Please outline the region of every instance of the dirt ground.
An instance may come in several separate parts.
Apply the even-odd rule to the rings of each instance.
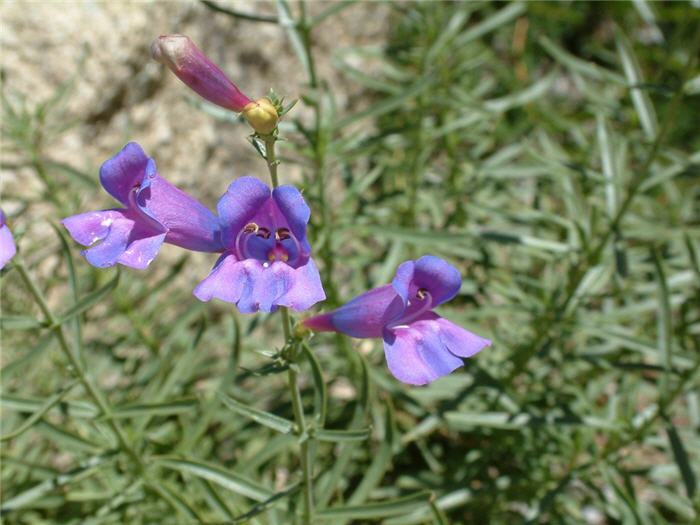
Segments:
[[[50,158],[68,163],[97,177],[97,167],[129,141],[137,141],[156,161],[160,173],[212,207],[233,177],[244,175],[266,177],[265,168],[245,139],[249,131],[246,126],[214,119],[188,104],[186,96],[197,97],[163,66],[150,58],[149,45],[160,34],[185,33],[252,99],[265,95],[270,88],[291,100],[305,93],[305,77],[284,30],[279,25],[237,19],[215,12],[198,2],[67,2],[5,2],[0,5],[2,69],[6,93],[21,93],[31,105],[49,99],[63,83],[76,79],[68,101],[69,117],[78,123],[44,151]],[[361,95],[361,91],[332,67],[332,53],[351,46],[382,45],[390,8],[385,4],[360,2],[327,19],[314,30],[315,58],[320,76],[330,83],[342,111]],[[226,7],[249,13],[276,15],[275,2],[227,1]],[[333,4],[326,2],[308,2],[311,17]],[[23,173],[3,172],[4,184],[13,184]],[[299,105],[294,116],[304,115]],[[291,3],[295,14],[300,5]]]

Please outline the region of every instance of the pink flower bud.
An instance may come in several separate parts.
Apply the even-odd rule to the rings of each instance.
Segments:
[[[272,103],[266,98],[261,98],[246,105],[242,112],[244,117],[255,131],[263,135],[268,135],[272,133],[277,126],[279,118],[277,111]]]
[[[205,99],[220,106],[239,112],[251,102],[226,76],[192,41],[189,37],[182,35],[165,35],[158,38],[151,44],[151,54],[155,60],[168,66],[179,79]]]

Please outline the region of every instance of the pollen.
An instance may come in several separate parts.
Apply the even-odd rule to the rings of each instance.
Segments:
[[[249,223],[243,228],[243,232],[248,233],[254,233],[258,232],[259,228],[257,224],[252,222],[250,223]]]

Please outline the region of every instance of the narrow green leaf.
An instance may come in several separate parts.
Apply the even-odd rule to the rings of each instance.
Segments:
[[[306,47],[304,44],[304,39],[297,26],[296,22],[293,18],[288,3],[284,0],[276,0],[279,19],[279,23],[286,31],[292,47],[304,70],[308,80],[315,79],[315,73],[310,62],[309,57],[306,52]]]
[[[469,489],[463,488],[444,495],[434,500],[430,500],[431,508],[422,508],[420,507],[409,514],[399,516],[382,521],[382,525],[408,525],[421,524],[425,523],[431,517],[431,509],[436,523],[440,523],[441,518],[445,523],[449,523],[445,518],[442,511],[457,508],[466,504],[473,498],[473,494]],[[442,514],[439,518],[437,514]]]
[[[515,92],[503,97],[484,101],[482,106],[489,111],[497,113],[505,112],[510,109],[528,104],[544,96],[551,88],[557,76],[557,71],[552,72],[525,89],[521,91]]]
[[[687,497],[691,500],[694,499],[696,487],[696,478],[690,463],[689,457],[686,451],[682,441],[673,423],[669,420],[667,423],[666,430],[675,461],[678,465],[685,488]]]
[[[182,497],[181,492],[174,488],[170,488],[165,482],[152,480],[147,483],[147,487],[154,491],[157,494],[173,508],[178,514],[189,522],[202,523],[202,519],[197,514],[190,504]]]
[[[28,506],[33,502],[50,492],[54,491],[80,477],[87,472],[97,470],[101,466],[108,462],[114,454],[105,455],[95,456],[81,463],[75,468],[68,472],[42,482],[5,501],[0,508],[1,513],[13,511]]]
[[[8,440],[18,436],[28,429],[40,419],[72,389],[79,381],[75,380],[70,383],[61,389],[55,394],[47,399],[44,404],[17,428],[6,435],[0,437],[0,441]]]
[[[393,455],[393,447],[396,439],[393,409],[390,403],[386,403],[385,425],[385,435],[383,440],[370,465],[365,472],[363,477],[358,486],[348,500],[348,505],[356,505],[365,501],[369,495],[371,490],[375,488],[380,482],[389,466]]]
[[[160,416],[165,416],[183,413],[199,406],[199,401],[195,398],[187,398],[183,399],[160,403],[146,403],[126,405],[114,408],[109,418],[130,418],[142,416],[147,416],[151,417]]]
[[[232,410],[274,430],[283,433],[291,433],[294,427],[294,423],[287,419],[268,412],[256,409],[235,400],[223,394],[219,393],[218,395],[226,406]]]
[[[154,458],[153,463],[163,467],[189,473],[217,484],[228,490],[257,501],[263,501],[273,496],[273,492],[259,484],[239,474],[225,470],[218,466],[199,461],[167,457],[162,457]]]
[[[72,307],[67,310],[60,318],[59,324],[62,324],[85,311],[101,300],[117,286],[120,275],[120,271],[118,267],[115,274],[110,281],[100,288],[84,297]]]
[[[316,423],[320,428],[325,424],[327,407],[327,389],[326,384],[320,364],[315,354],[307,344],[303,344],[304,353],[310,365],[314,384],[314,393],[315,399],[314,403],[315,409],[315,417]]]
[[[478,39],[484,35],[513,20],[526,11],[527,7],[523,2],[513,2],[462,33],[454,40],[453,49],[459,49],[470,42]]]
[[[324,20],[329,17],[336,14],[346,8],[356,3],[356,0],[342,0],[331,3],[331,5],[313,18],[308,25],[310,29],[317,25]]]
[[[4,410],[13,410],[30,413],[40,410],[45,400],[41,398],[36,398],[26,397],[10,394],[2,394],[0,397],[0,403]],[[99,408],[90,403],[82,401],[70,401],[61,405],[60,410],[73,417],[84,418],[96,418],[100,413]]]
[[[610,218],[614,217],[617,209],[617,194],[618,184],[612,154],[613,148],[611,142],[607,123],[602,114],[598,114],[596,119],[597,123],[597,136],[599,145],[603,175],[605,179],[605,184],[606,210]]]
[[[46,325],[43,322],[31,316],[25,316],[19,315],[15,316],[11,315],[0,318],[0,327],[4,330],[31,330],[39,328]]]
[[[336,430],[318,429],[313,432],[313,437],[322,441],[338,442],[349,441],[360,441],[368,439],[371,433],[371,428],[365,428],[367,429],[351,430]]]
[[[379,503],[373,503],[362,505],[353,505],[342,507],[329,508],[315,513],[316,517],[324,519],[368,519],[405,514],[419,508],[428,506],[432,493],[428,491],[423,491],[412,495]]]
[[[343,119],[335,123],[334,128],[339,130],[348,125],[366,118],[380,116],[406,104],[407,101],[415,97],[431,86],[435,79],[431,74],[420,78],[411,86],[404,89],[399,93],[391,97],[386,98],[377,104],[365,110],[358,112]]]
[[[626,84],[625,77],[601,67],[592,62],[586,61],[574,56],[544,35],[537,40],[547,52],[556,60],[570,70],[596,80],[604,82],[609,82],[622,85]]]
[[[671,364],[672,331],[671,310],[669,296],[669,291],[664,269],[664,265],[658,249],[652,247],[651,254],[653,259],[658,281],[659,307],[657,315],[657,338],[659,354],[659,362],[664,367],[664,371],[661,375],[659,388],[662,399],[666,399],[669,394],[669,376]]]
[[[639,64],[626,37],[618,30],[615,36],[616,45],[631,94],[632,101],[647,139],[651,141],[655,139],[658,133],[658,122],[656,114],[650,98],[641,86],[644,84],[644,81]]]

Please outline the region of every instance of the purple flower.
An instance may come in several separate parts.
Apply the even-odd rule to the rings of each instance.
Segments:
[[[0,269],[2,269],[16,253],[16,248],[12,234],[6,223],[6,218],[4,213],[0,208]]]
[[[216,65],[194,44],[190,38],[184,35],[175,34],[159,36],[151,45],[151,56],[157,61],[166,65],[180,80],[206,100],[215,104],[236,112],[242,112],[243,116],[258,133],[265,135],[269,135],[276,129],[279,116],[276,108],[266,97],[253,101],[240,91]]]
[[[392,374],[401,381],[409,384],[422,385],[449,373],[463,365],[462,358],[470,357],[491,344],[490,340],[477,336],[430,311],[435,307],[455,297],[461,285],[461,278],[458,271],[446,261],[433,256],[424,256],[416,261],[406,261],[399,266],[392,283],[366,292],[334,311],[307,319],[302,324],[315,331],[335,331],[359,338],[369,338],[382,337],[388,366]]]
[[[217,217],[198,201],[169,183],[157,174],[155,162],[146,155],[137,143],[129,143],[114,157],[106,161],[100,169],[100,177],[103,187],[126,207],[85,213],[66,218],[62,222],[76,242],[90,247],[82,252],[91,264],[98,267],[109,267],[118,263],[138,269],[146,268],[156,255],[163,241],[192,250],[208,252],[222,251]]]
[[[287,185],[279,186],[271,192],[268,186],[254,177],[242,177],[232,183],[217,205],[221,229],[222,242],[227,250],[219,259],[209,276],[195,288],[194,295],[203,302],[215,298],[236,304],[242,313],[252,313],[260,310],[268,312],[275,311],[278,306],[286,306],[298,311],[306,309],[325,298],[318,271],[310,255],[310,247],[306,238],[306,225],[310,216],[310,210],[298,189]]]
[[[184,83],[208,101],[240,113],[251,101],[226,76],[186,35],[162,35],[151,44],[151,55],[155,60],[164,64]]]

